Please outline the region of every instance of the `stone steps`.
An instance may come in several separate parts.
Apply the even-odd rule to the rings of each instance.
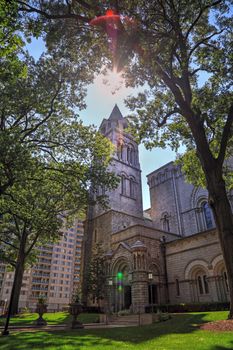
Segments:
[[[138,325],[139,321],[139,316],[137,315],[131,315],[121,316],[117,316],[113,315],[115,316],[110,316],[108,319],[108,323],[112,325]]]

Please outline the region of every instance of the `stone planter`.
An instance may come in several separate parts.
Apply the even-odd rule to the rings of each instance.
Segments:
[[[45,304],[38,303],[36,307],[36,313],[40,314],[39,315],[39,317],[36,321],[35,324],[38,326],[42,326],[47,325],[47,322],[42,318],[43,314],[47,312],[47,305]]]
[[[72,316],[73,317],[71,325],[72,330],[73,329],[84,328],[83,324],[81,322],[77,320],[78,315],[82,312],[83,308],[81,304],[79,303],[72,303],[69,308],[69,312]]]

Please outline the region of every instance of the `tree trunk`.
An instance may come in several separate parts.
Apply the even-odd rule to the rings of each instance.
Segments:
[[[210,204],[213,210],[214,215],[217,229],[221,246],[227,274],[228,278],[229,291],[230,301],[229,319],[233,319],[233,218],[230,204],[227,195],[225,184],[221,174],[217,174],[216,169],[212,174],[208,174],[208,184],[209,198]]]
[[[17,261],[16,266],[14,278],[15,282],[15,286],[14,291],[12,297],[11,315],[14,315],[18,313],[18,309],[20,293],[22,285],[23,276],[24,270],[25,257],[23,253],[22,255],[22,252],[19,252]]]
[[[25,261],[26,257],[25,252],[27,237],[25,230],[24,230],[21,237],[20,242],[19,248],[16,265],[14,277],[14,282],[13,284],[14,288],[12,288],[11,298],[9,308],[9,312],[12,316],[18,313],[18,307],[21,288],[22,284],[24,269]]]

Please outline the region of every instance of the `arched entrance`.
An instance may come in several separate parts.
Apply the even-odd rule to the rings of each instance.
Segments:
[[[116,312],[121,311],[119,310],[129,309],[132,303],[131,288],[131,275],[128,262],[127,261],[122,259],[122,260],[118,261],[113,270],[112,279],[113,283],[112,288],[111,303],[113,311]]]

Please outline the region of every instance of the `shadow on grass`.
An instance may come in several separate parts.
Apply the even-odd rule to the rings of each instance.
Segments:
[[[148,342],[153,341],[153,349],[158,347],[156,341],[160,344],[165,338],[162,336],[173,337],[169,341],[169,346],[164,344],[163,349],[175,349],[184,350],[189,349],[220,350],[228,350],[233,348],[228,346],[231,335],[228,336],[228,342],[222,342],[221,334],[216,344],[222,344],[213,346],[215,340],[210,344],[204,347],[198,347],[196,342],[198,341],[195,337],[191,338],[193,333],[195,335],[198,330],[200,325],[209,321],[207,313],[199,313],[197,314],[188,314],[176,315],[171,319],[165,322],[139,327],[94,329],[53,331],[47,332],[43,331],[35,332],[29,332],[13,333],[8,337],[0,337],[0,346],[1,350],[27,350],[32,349],[37,350],[41,349],[52,350],[65,349],[69,350],[85,348],[86,349],[115,349],[118,347],[123,348],[143,349],[147,349]],[[185,340],[188,347],[179,346],[182,344],[176,344],[173,346],[174,337],[180,341],[182,335],[189,337],[189,333],[191,337]],[[211,337],[210,332],[200,331],[202,338],[206,339]],[[223,347],[226,343],[228,347]]]
[[[233,349],[233,341],[230,343],[232,344],[231,348],[222,346],[216,346],[211,349],[212,350],[226,350]]]
[[[36,320],[38,319],[39,315],[36,313],[26,313],[24,314],[20,314],[16,316],[12,316],[10,320],[10,326],[20,326],[18,327],[24,326],[28,326],[33,325]],[[64,312],[60,312],[58,313],[48,313],[43,315],[43,317],[50,325],[67,323],[70,321],[70,316],[68,313]],[[5,318],[1,318],[0,321],[0,326],[4,326],[5,322]]]
[[[56,313],[48,313],[43,315],[43,318],[46,320],[49,325],[53,325],[66,324],[70,323],[72,318],[67,312],[58,312]],[[18,326],[20,327],[33,325],[37,318],[38,318],[38,314],[34,313],[30,313],[32,314],[19,314],[21,315],[11,317],[10,322],[10,326]],[[83,314],[79,315],[78,319],[83,323],[93,323],[98,322],[99,318],[98,314],[89,313],[91,314]],[[3,327],[5,323],[5,318],[0,318],[0,327]]]

